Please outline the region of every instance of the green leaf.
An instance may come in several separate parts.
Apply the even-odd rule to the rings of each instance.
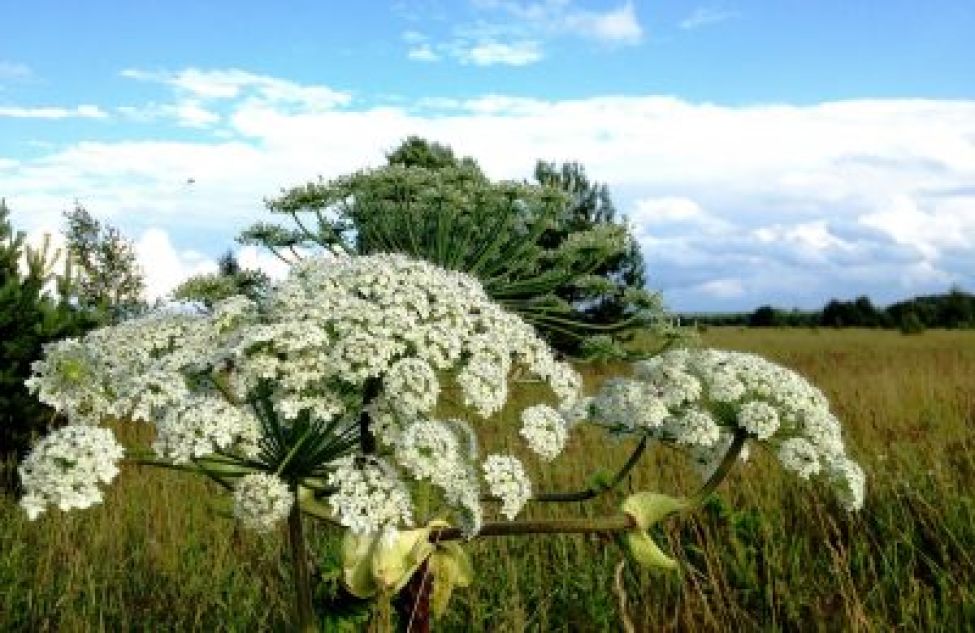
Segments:
[[[398,593],[421,565],[434,552],[434,546],[429,542],[430,526],[413,530],[399,531],[394,534],[378,535],[356,535],[347,531],[343,541],[342,557],[343,563],[343,581],[350,594],[360,598],[368,598],[380,594],[388,596]]]
[[[431,605],[434,616],[438,618],[445,613],[455,587],[468,587],[473,580],[473,570],[469,558],[461,545],[455,542],[438,544],[436,549],[430,556],[428,560],[428,568],[433,580],[431,600]]]
[[[630,553],[637,562],[646,567],[658,567],[668,569],[677,569],[677,562],[663,552],[649,534],[649,528],[668,516],[691,507],[686,500],[650,492],[640,492],[628,497],[622,504],[622,511],[633,519],[635,527],[626,533],[625,538]]]
[[[433,551],[433,547],[429,542],[430,527],[400,532],[392,536],[379,536],[372,555],[371,566],[374,581],[382,593],[391,595],[397,593],[409,580],[412,575]]]
[[[357,535],[347,531],[343,539],[342,550],[342,573],[343,583],[349,592],[359,598],[369,598],[375,595],[378,590],[372,575],[370,559],[373,551],[376,538],[369,535]]]

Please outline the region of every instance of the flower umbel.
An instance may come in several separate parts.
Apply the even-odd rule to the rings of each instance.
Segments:
[[[638,433],[686,447],[703,476],[709,477],[723,457],[734,433],[741,430],[747,433],[749,440],[767,446],[785,469],[807,478],[824,473],[846,507],[856,509],[862,506],[864,483],[863,471],[846,457],[839,422],[829,409],[829,403],[823,394],[798,373],[752,354],[717,350],[687,350],[679,349],[636,364],[634,380],[618,379],[607,382],[595,396],[591,412],[593,421],[617,433]]]
[[[287,518],[294,502],[294,494],[285,482],[273,475],[265,473],[253,473],[240,478],[234,490],[234,514],[246,527],[261,532],[268,532],[281,521]]]
[[[32,521],[43,512],[48,504],[56,505],[60,510],[84,509],[101,502],[103,497],[99,484],[109,484],[118,473],[117,463],[124,456],[124,451],[109,429],[78,425],[59,428],[40,440],[19,467],[19,473],[25,493],[20,502]]]

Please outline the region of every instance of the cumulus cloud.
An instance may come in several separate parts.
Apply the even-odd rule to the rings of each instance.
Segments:
[[[391,107],[295,109],[292,104],[254,98],[254,88],[238,88],[235,96],[199,97],[203,103],[224,102],[224,113],[210,128],[221,134],[202,141],[83,142],[34,157],[0,161],[6,197],[19,224],[56,224],[61,210],[79,197],[91,211],[113,214],[113,221],[137,235],[153,226],[169,231],[171,235],[209,236],[214,245],[227,244],[239,230],[256,219],[268,219],[260,201],[281,188],[382,163],[385,152],[412,133],[452,145],[459,155],[473,155],[493,178],[529,178],[536,159],[582,161],[591,177],[609,183],[619,210],[628,216],[647,257],[651,285],[664,291],[669,304],[682,309],[746,309],[759,303],[817,306],[830,297],[870,293],[879,301],[895,300],[912,292],[943,290],[950,283],[975,286],[975,101],[855,100],[806,105],[721,106],[662,96],[595,97],[554,100],[488,94],[471,100],[433,98]],[[197,88],[195,94],[231,94],[231,88]],[[188,98],[180,82],[171,86],[176,99]],[[196,249],[217,256],[220,246]],[[220,72],[200,72],[199,76],[228,77]]]
[[[190,250],[182,250],[174,246],[167,231],[159,228],[149,228],[134,242],[138,263],[145,274],[146,296],[151,300],[165,296],[189,276],[206,273],[216,272],[217,266],[215,262],[202,253]]]

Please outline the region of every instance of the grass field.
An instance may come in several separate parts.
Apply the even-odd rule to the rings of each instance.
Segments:
[[[882,331],[834,330],[746,330],[713,328],[702,336],[706,345],[758,352],[800,371],[826,391],[845,426],[850,453],[867,471],[868,498],[861,513],[849,516],[821,488],[786,475],[760,453],[732,475],[705,510],[669,522],[658,540],[681,560],[682,572],[647,572],[627,566],[623,578],[631,617],[638,630],[931,630],[962,631],[975,624],[975,332],[928,332],[917,337]],[[125,471],[111,488],[102,507],[68,515],[52,512],[31,525],[8,498],[0,506],[0,630],[277,630],[287,628],[291,609],[289,568],[281,562],[282,538],[253,536],[211,512],[206,484],[188,475],[144,469]],[[477,578],[473,587],[456,592],[449,614],[434,627],[445,631],[618,631],[620,620],[612,574],[621,554],[615,543],[575,536],[489,539],[471,545]],[[588,435],[575,437],[566,455],[540,478],[539,488],[577,488],[596,468],[612,468],[625,458],[627,446]],[[691,491],[695,480],[673,454],[653,451],[628,482],[630,490]],[[532,510],[528,516],[564,516],[614,511],[618,497],[573,506]],[[485,446],[498,445],[498,426],[515,424],[513,415],[532,395],[528,389],[497,419],[483,425]],[[336,558],[335,541],[321,528],[312,535],[316,552],[326,566]],[[149,431],[130,425],[119,432],[127,443],[146,442]],[[589,367],[585,373],[591,382],[618,369]]]

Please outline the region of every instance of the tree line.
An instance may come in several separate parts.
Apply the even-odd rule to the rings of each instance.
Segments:
[[[953,286],[947,293],[919,296],[894,303],[885,307],[878,307],[865,295],[852,300],[831,299],[822,309],[812,311],[790,310],[764,305],[751,312],[719,314],[685,314],[681,316],[682,322],[719,326],[780,327],[857,327],[898,329],[907,333],[919,332],[929,328],[975,328],[975,295]]]

